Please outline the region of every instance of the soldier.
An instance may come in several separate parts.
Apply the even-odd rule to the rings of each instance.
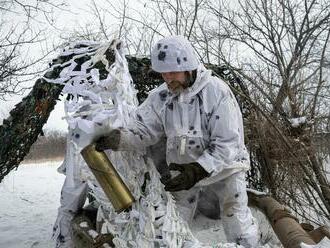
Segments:
[[[219,200],[222,221],[228,241],[240,244],[246,247],[256,247],[258,242],[258,228],[247,205],[248,200],[246,190],[245,173],[249,168],[249,156],[244,143],[244,138],[242,116],[236,100],[229,87],[220,79],[212,76],[210,71],[206,69],[199,61],[189,41],[181,36],[170,36],[157,42],[152,51],[151,57],[152,69],[160,73],[166,82],[151,92],[143,104],[137,109],[136,118],[126,127],[112,130],[106,135],[97,140],[96,149],[101,150],[111,149],[117,151],[141,149],[155,144],[166,137],[166,164],[162,165],[172,171],[179,171],[178,175],[161,179],[165,186],[165,190],[172,192],[177,202],[178,209],[183,218],[189,222],[193,216],[198,196],[201,191],[208,192],[215,192]]]

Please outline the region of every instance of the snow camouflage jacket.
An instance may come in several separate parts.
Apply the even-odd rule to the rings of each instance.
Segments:
[[[174,163],[182,164],[194,162],[198,162],[211,176],[202,180],[198,185],[206,185],[222,179],[236,172],[249,169],[249,156],[244,143],[243,123],[240,108],[233,94],[230,89],[221,79],[211,76],[211,71],[207,70],[202,64],[197,68],[197,76],[194,84],[178,95],[172,94],[167,88],[166,83],[151,91],[147,99],[137,108],[135,120],[128,124],[126,128],[121,129],[122,136],[119,146],[119,150],[130,150],[135,149],[139,150],[151,145],[156,144],[162,137],[166,136],[167,140],[166,149],[166,158],[167,164]]]

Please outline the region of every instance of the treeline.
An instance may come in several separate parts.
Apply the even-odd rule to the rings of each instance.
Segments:
[[[63,159],[65,154],[66,144],[66,135],[67,134],[56,131],[52,131],[47,133],[47,134],[42,136],[40,135],[37,140],[32,146],[27,156],[25,157],[24,162],[35,162],[45,160],[52,160]]]

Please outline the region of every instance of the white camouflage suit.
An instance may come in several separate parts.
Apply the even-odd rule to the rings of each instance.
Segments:
[[[256,247],[258,240],[258,228],[247,205],[247,199],[245,173],[249,168],[249,156],[244,143],[243,125],[241,111],[235,98],[230,89],[221,79],[211,76],[211,71],[207,70],[202,64],[198,63],[196,80],[192,85],[179,94],[172,94],[165,83],[153,90],[143,104],[137,109],[136,120],[132,121],[127,128],[121,129],[121,136],[119,150],[125,150],[140,149],[155,144],[163,137],[167,137],[166,150],[166,159],[167,165],[172,163],[183,164],[197,162],[211,175],[201,181],[191,189],[173,193],[176,198],[180,213],[189,222],[193,216],[199,192],[211,190],[218,196],[221,212],[222,221],[228,241],[240,244],[246,247]],[[165,50],[165,63],[166,61],[166,50],[177,49],[175,53],[180,59],[173,58],[173,53],[167,55],[172,64],[168,65],[167,72],[175,67],[174,62],[185,62],[189,63],[189,59],[193,57],[190,43],[180,36],[165,38],[157,43],[153,51],[152,59],[153,67],[161,67]],[[161,61],[157,61],[157,52],[162,53]],[[184,66],[180,70],[185,70]]]

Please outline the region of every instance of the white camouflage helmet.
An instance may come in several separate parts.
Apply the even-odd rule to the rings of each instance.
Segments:
[[[152,69],[157,72],[162,73],[166,72],[170,72],[191,71],[197,69],[199,62],[195,52],[190,42],[182,36],[169,36],[158,41],[152,50],[151,57]]]

